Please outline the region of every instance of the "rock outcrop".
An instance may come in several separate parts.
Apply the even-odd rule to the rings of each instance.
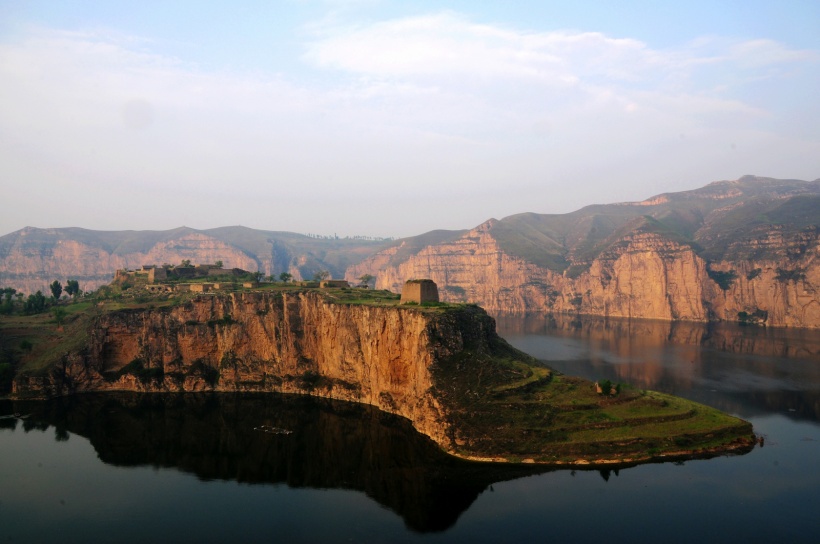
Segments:
[[[26,356],[12,386],[15,398],[63,396],[88,391],[186,392],[276,392],[309,395],[368,404],[408,419],[416,430],[430,437],[446,451],[469,459],[557,464],[582,463],[620,464],[672,457],[696,457],[749,450],[753,438],[750,424],[682,399],[636,390],[620,392],[618,399],[596,394],[590,381],[556,375],[507,343],[495,333],[495,322],[482,308],[472,305],[401,306],[391,302],[342,302],[341,297],[370,295],[370,291],[329,293],[318,290],[297,291],[283,288],[195,296],[190,299],[156,299],[157,308],[144,302],[117,309],[103,307],[76,314],[61,337],[46,338]],[[606,428],[618,428],[619,438],[588,436],[590,421],[607,421]],[[626,404],[645,415],[636,419],[618,415]],[[681,435],[674,422],[688,419],[689,431]],[[16,323],[13,334],[29,334]],[[30,326],[38,327],[37,318],[29,318]]]
[[[446,447],[449,440],[441,406],[435,395],[428,394],[433,385],[430,370],[434,363],[461,351],[468,340],[485,348],[496,338],[493,320],[479,308],[467,307],[446,312],[428,312],[406,308],[331,304],[317,291],[291,293],[246,292],[220,296],[203,296],[171,309],[114,311],[96,318],[86,348],[65,355],[56,370],[45,376],[18,376],[13,393],[19,395],[31,392],[53,396],[86,391],[269,391],[306,394],[369,404],[409,419],[417,429]]]

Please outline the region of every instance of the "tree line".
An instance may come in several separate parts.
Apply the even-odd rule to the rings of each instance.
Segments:
[[[70,297],[75,298],[83,293],[77,280],[67,280],[64,287],[59,280],[55,280],[48,286],[52,296],[49,299],[40,289],[33,294],[29,294],[27,298],[24,293],[9,287],[0,287],[0,314],[8,315],[17,312],[30,315],[40,313],[57,303],[64,292]]]

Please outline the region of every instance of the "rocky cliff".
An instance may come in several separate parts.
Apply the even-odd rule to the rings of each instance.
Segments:
[[[466,340],[487,350],[491,341],[501,341],[495,336],[493,320],[474,306],[446,312],[429,312],[405,308],[332,304],[316,291],[290,293],[248,292],[219,296],[204,296],[174,308],[115,311],[95,318],[86,348],[67,353],[54,371],[44,376],[21,376],[15,384],[15,393],[44,392],[50,396],[86,391],[132,390],[137,391],[270,391],[307,394],[369,404],[410,419],[418,430],[446,446],[448,439],[440,401],[428,392],[433,386],[430,370],[435,363],[463,350]]]
[[[187,392],[205,391],[294,393],[364,403],[408,419],[418,431],[432,438],[446,451],[473,459],[539,462],[557,464],[581,461],[605,464],[635,462],[670,456],[692,457],[732,451],[747,451],[752,443],[751,425],[709,408],[655,393],[633,390],[599,395],[591,382],[555,375],[497,337],[494,320],[476,305],[404,306],[396,300],[360,302],[371,290],[295,290],[280,288],[135,302],[123,309],[117,300],[74,313],[54,335],[38,316],[0,321],[0,333],[38,340],[23,355],[13,386],[14,397],[41,396],[51,397],[90,391]],[[618,429],[616,440],[608,433],[599,438],[592,429]]]
[[[724,320],[794,327],[820,328],[820,183],[745,178],[739,181],[716,183],[697,191],[658,196],[644,202],[592,207],[562,216],[541,216],[530,214],[487,222],[464,234],[408,252],[401,243],[347,269],[348,279],[368,274],[376,277],[376,287],[398,291],[409,278],[431,278],[439,284],[442,300],[475,302],[494,312],[553,311],[605,316],[697,321]]]

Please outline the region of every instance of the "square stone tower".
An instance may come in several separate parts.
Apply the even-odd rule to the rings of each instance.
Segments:
[[[429,279],[415,279],[406,281],[401,294],[401,304],[413,302],[420,304],[426,302],[439,302],[439,296],[436,283]]]

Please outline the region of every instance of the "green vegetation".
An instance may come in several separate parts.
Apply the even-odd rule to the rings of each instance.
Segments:
[[[754,324],[765,324],[768,318],[768,312],[764,310],[759,309],[755,309],[751,314],[745,311],[738,312],[738,322],[743,325]]]
[[[784,283],[792,281],[800,281],[805,280],[806,277],[804,269],[797,268],[792,270],[782,269],[784,268],[777,268],[776,280]]]
[[[710,279],[717,283],[720,288],[725,291],[731,288],[732,285],[737,277],[737,274],[735,270],[723,271],[715,271],[707,268],[707,273]]]
[[[448,410],[453,442],[459,444],[456,453],[469,458],[489,458],[550,463],[573,463],[580,459],[587,461],[630,462],[668,456],[708,455],[730,444],[751,448],[752,430],[748,423],[697,403],[658,393],[633,389],[602,380],[597,385],[610,394],[599,394],[593,382],[559,374],[539,365],[498,338],[488,351],[477,343],[434,368],[436,392]]]
[[[78,281],[69,279],[66,284],[65,289],[66,294],[67,294],[73,298],[80,294],[81,292]]]
[[[54,280],[49,286],[49,288],[55,301],[59,299],[62,293],[63,289],[62,285],[58,280]]]
[[[67,314],[67,310],[61,306],[56,307],[52,308],[52,313],[54,317],[55,322],[58,326],[62,326],[64,321]]]

